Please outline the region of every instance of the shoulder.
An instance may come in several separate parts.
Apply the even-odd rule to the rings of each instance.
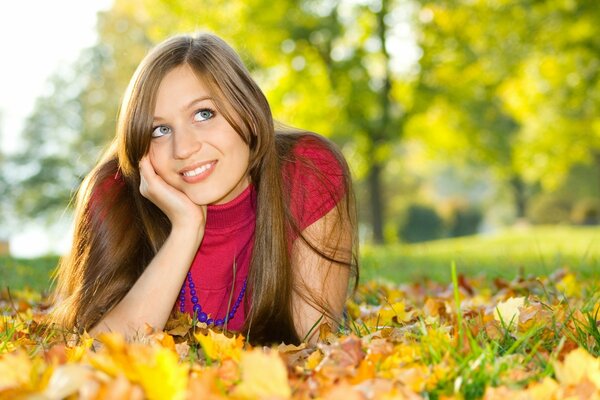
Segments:
[[[322,137],[314,134],[306,134],[298,137],[291,147],[288,155],[283,162],[283,174],[284,186],[289,196],[289,202],[290,210],[300,230],[304,229],[325,215],[349,192],[349,175],[346,163],[341,153],[333,143]]]
[[[322,178],[333,183],[337,180],[339,184],[347,174],[347,166],[342,154],[335,144],[322,136],[308,133],[297,137],[283,163],[283,171],[287,178],[301,178],[306,174],[306,179],[315,178]]]

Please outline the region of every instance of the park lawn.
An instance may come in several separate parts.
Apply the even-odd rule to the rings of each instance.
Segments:
[[[402,244],[381,246],[363,245],[360,250],[361,272],[361,283],[376,279],[399,283],[419,281],[427,279],[443,282],[450,282],[450,263],[455,260],[459,273],[471,277],[482,276],[490,280],[499,277],[511,279],[521,272],[525,275],[548,275],[560,268],[568,268],[584,278],[600,278],[600,227],[546,226],[542,227],[508,229],[493,235],[482,235],[440,240],[416,244]],[[50,276],[58,261],[57,255],[30,259],[20,259],[4,256],[0,258],[0,287],[19,289],[26,287],[39,291],[48,290],[50,283]]]
[[[395,283],[417,281],[425,278],[443,282],[450,281],[450,263],[455,260],[459,273],[472,277],[482,276],[490,280],[499,277],[513,279],[519,272],[526,276],[536,275],[548,275],[560,268],[568,268],[584,278],[590,277],[599,278],[600,272],[600,227],[548,226],[523,228],[511,228],[492,235],[482,235],[440,240],[414,244],[403,244],[383,246],[374,246],[366,245],[361,248],[361,281],[365,282],[374,279],[388,280]]]
[[[455,399],[505,399],[598,398],[600,391],[600,293],[598,283],[596,239],[599,229],[561,228],[510,231],[491,237],[473,237],[406,246],[370,247],[363,252],[363,280],[347,304],[347,324],[338,326],[321,325],[319,329],[319,344],[251,346],[243,336],[208,328],[185,314],[174,314],[163,331],[155,332],[148,326],[129,343],[116,332],[98,337],[103,346],[97,347],[90,336],[43,323],[48,304],[46,297],[19,288],[30,283],[46,289],[57,256],[31,260],[1,259],[0,278],[15,290],[0,290],[0,398],[122,398],[112,394],[130,393],[129,397],[160,398],[368,398]],[[478,279],[476,275],[512,277],[520,266],[525,271],[523,279],[502,280]],[[567,266],[558,274],[532,276],[537,270],[546,274]],[[383,278],[397,281],[392,284],[371,278]],[[429,276],[441,282],[418,280]],[[592,275],[596,279],[576,279]]]

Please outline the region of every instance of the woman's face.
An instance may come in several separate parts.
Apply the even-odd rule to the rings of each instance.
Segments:
[[[247,172],[249,161],[249,147],[221,114],[216,110],[215,103],[206,87],[197,77],[188,65],[182,65],[167,73],[159,86],[156,102],[150,151],[150,159],[157,174],[169,184],[184,193],[196,204],[201,205],[226,203],[241,194],[250,182]]]

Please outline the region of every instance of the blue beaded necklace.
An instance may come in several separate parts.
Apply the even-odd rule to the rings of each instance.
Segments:
[[[193,305],[193,312],[199,322],[201,322],[218,327],[222,326],[230,320],[233,319],[237,310],[241,304],[247,285],[247,278],[245,279],[239,295],[234,305],[225,318],[213,320],[213,318],[209,318],[207,313],[204,312],[198,300],[197,293],[195,289],[195,285],[192,279],[191,272],[188,271],[187,278],[188,286],[190,290],[191,301]],[[179,303],[181,313],[185,313],[185,282],[180,292]]]

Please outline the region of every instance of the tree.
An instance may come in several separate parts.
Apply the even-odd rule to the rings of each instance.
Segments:
[[[411,122],[411,131],[445,156],[449,161],[478,164],[491,169],[499,180],[512,188],[517,219],[525,217],[529,190],[523,178],[518,158],[518,139],[522,126],[512,113],[507,112],[501,97],[505,82],[511,77],[536,44],[529,39],[532,30],[538,29],[531,16],[524,8],[534,4],[517,5],[507,2],[444,2],[427,0],[422,2],[420,16],[422,23],[418,42],[424,53],[419,63],[421,68],[419,91],[424,112]]]
[[[134,8],[125,8],[118,3],[111,11],[99,15],[98,28],[101,39],[97,44],[83,51],[75,64],[55,72],[49,81],[46,93],[37,99],[33,112],[26,121],[23,136],[24,147],[8,158],[14,177],[9,183],[12,200],[17,215],[26,218],[51,223],[64,213],[77,187],[98,159],[102,150],[114,135],[119,100],[135,67],[151,43],[145,36],[145,21],[136,20]]]
[[[28,146],[19,159],[22,167],[30,170],[28,178],[21,182],[23,189],[18,195],[26,213],[48,209],[53,204],[63,204],[68,193],[48,190],[41,197],[30,196],[32,185],[42,181],[53,181],[71,191],[75,183],[95,160],[98,148],[114,134],[114,118],[119,98],[134,67],[151,45],[174,33],[205,29],[215,31],[238,49],[270,99],[275,114],[285,122],[304,127],[331,136],[347,148],[353,148],[366,167],[358,175],[365,178],[371,195],[369,203],[375,242],[383,242],[384,200],[382,194],[381,176],[391,144],[400,140],[406,110],[401,107],[395,84],[400,81],[390,68],[391,55],[387,44],[392,11],[399,5],[392,0],[340,1],[284,0],[277,2],[254,0],[245,2],[184,0],[167,1],[155,0],[116,1],[111,10],[102,14],[98,23],[99,43],[82,56],[76,71],[83,84],[75,88],[69,79],[58,80],[56,84],[74,89],[57,98],[54,93],[41,100],[28,124]],[[55,142],[62,129],[70,138],[61,141],[61,151],[39,152],[31,148],[36,143],[44,148],[53,149],[41,143]],[[85,154],[84,160],[73,168],[70,174],[62,170],[70,160],[65,154]],[[52,115],[68,113],[74,118],[69,121]]]
[[[371,210],[370,217],[374,241],[380,243],[384,240],[383,231],[385,207],[381,177],[391,145],[401,139],[406,110],[402,108],[393,87],[398,78],[391,70],[391,56],[388,49],[389,29],[392,13],[399,5],[394,0],[373,0],[355,3],[346,1],[282,1],[274,3],[266,0],[251,0],[242,5],[230,2],[212,2],[200,18],[194,11],[200,6],[198,1],[182,0],[170,3],[168,8],[164,2],[146,3],[146,8],[156,16],[168,16],[164,25],[168,30],[154,32],[157,40],[171,33],[171,29],[186,31],[199,24],[222,34],[241,50],[270,99],[275,115],[288,122],[317,131],[355,148],[365,168],[357,173],[359,180],[365,179],[370,197],[366,202]],[[226,19],[235,19],[239,24],[222,24]]]
[[[537,19],[543,22],[530,40],[540,44],[520,63],[515,75],[503,86],[502,97],[504,107],[524,128],[518,144],[518,159],[527,179],[531,181],[540,181],[547,189],[554,189],[567,177],[570,170],[579,163],[595,164],[600,174],[600,119],[597,111],[600,107],[600,28],[597,22],[600,18],[600,10],[595,1],[562,2],[558,1],[546,1],[537,5],[534,11]],[[600,190],[600,180],[594,183]]]

